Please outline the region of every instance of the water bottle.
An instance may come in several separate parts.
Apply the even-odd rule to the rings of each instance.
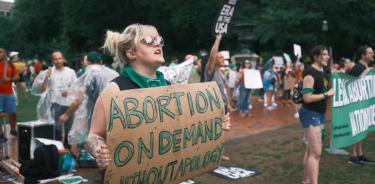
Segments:
[[[59,170],[63,173],[70,173],[74,171],[76,167],[76,162],[71,153],[68,153],[64,154],[64,155],[60,157],[59,162]]]

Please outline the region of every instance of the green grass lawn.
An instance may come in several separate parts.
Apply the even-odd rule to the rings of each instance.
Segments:
[[[260,175],[251,178],[243,179],[237,182],[230,181],[219,178],[210,174],[206,174],[195,179],[201,183],[212,184],[210,183],[221,184],[227,183],[260,184],[280,184],[301,183],[302,179],[302,171],[303,169],[302,162],[305,146],[302,142],[302,130],[298,124],[294,124],[283,128],[262,133],[239,139],[227,141],[224,153],[231,157],[231,161],[221,163],[224,164],[234,164],[245,167],[253,168],[259,171]],[[351,166],[347,164],[348,156],[331,155],[324,151],[321,159],[319,181],[323,184],[374,184],[375,180],[374,176],[375,172],[375,166],[363,165],[365,166]],[[371,132],[369,136],[364,142],[364,146],[365,154],[371,159],[375,159],[375,134]],[[325,139],[324,148],[329,148],[329,139]]]
[[[19,94],[18,92],[18,97],[17,116],[17,122],[22,122],[36,120],[37,118],[37,105],[39,98],[40,97],[34,96],[29,93],[29,99],[30,100],[26,101],[22,94],[20,90],[18,88]]]
[[[235,164],[256,169],[260,172],[260,175],[254,177],[243,179],[237,182],[228,181],[210,174],[209,173],[193,179],[199,183],[208,184],[240,183],[247,184],[280,184],[301,183],[302,179],[302,160],[305,147],[301,140],[303,134],[302,130],[298,124],[294,124],[280,129],[269,131],[239,139],[231,140],[226,143],[225,153],[231,157],[231,162],[223,162],[223,164]],[[319,180],[323,184],[374,184],[375,180],[374,176],[375,172],[375,166],[349,166],[347,163],[348,156],[344,156],[330,155],[324,152],[321,159]],[[37,103],[39,98],[30,95],[30,100],[26,102],[22,96],[19,97],[18,114],[18,122],[36,120],[36,111]],[[375,159],[375,133],[370,133],[368,138],[364,142],[364,147],[366,155],[371,159]],[[327,138],[324,144],[325,148],[329,147],[329,139]],[[327,127],[329,131],[329,122]]]

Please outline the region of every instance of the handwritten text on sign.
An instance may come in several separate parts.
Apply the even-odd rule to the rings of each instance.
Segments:
[[[120,183],[177,183],[217,168],[220,162],[223,146],[222,128],[224,109],[222,98],[215,82],[184,85],[178,85],[165,87],[130,90],[114,93],[103,94],[103,102],[107,108],[105,110],[107,125],[107,144],[113,157],[112,162],[105,172],[105,183],[115,184]]]
[[[234,13],[235,6],[237,2],[237,0],[229,0],[227,4],[224,4],[221,10],[216,23],[215,28],[215,33],[218,34],[227,34],[228,30],[228,26]]]

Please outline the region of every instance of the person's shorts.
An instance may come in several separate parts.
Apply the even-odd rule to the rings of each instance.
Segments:
[[[16,98],[14,94],[9,95],[1,94],[0,95],[0,111],[7,113],[14,114],[16,113]]]
[[[299,111],[299,119],[301,124],[303,128],[308,128],[311,126],[315,127],[318,126],[323,125],[325,121],[324,114],[322,113],[317,112],[309,110],[303,107],[301,107],[301,109]]]
[[[270,86],[267,86],[264,90],[268,92],[270,91],[274,91],[275,89],[273,85],[268,85]]]

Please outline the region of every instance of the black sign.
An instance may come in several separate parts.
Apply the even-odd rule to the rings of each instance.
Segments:
[[[215,30],[214,30],[216,34],[227,34],[229,25],[232,17],[234,13],[235,6],[237,2],[237,0],[227,0],[229,1],[225,4],[223,6],[218,16],[217,21],[215,26]]]

